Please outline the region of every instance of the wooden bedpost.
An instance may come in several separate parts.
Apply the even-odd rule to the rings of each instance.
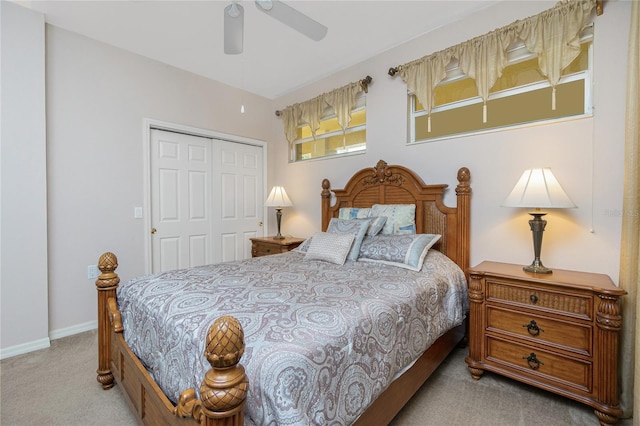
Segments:
[[[327,179],[323,179],[322,184],[321,200],[322,208],[322,226],[321,230],[325,232],[328,227],[330,220],[329,210],[331,206],[331,200],[330,181]]]
[[[174,412],[179,417],[194,417],[202,426],[244,426],[243,408],[245,404],[249,387],[249,383],[244,368],[239,362],[245,350],[243,329],[238,320],[231,316],[222,316],[215,321],[208,330],[204,355],[211,366],[210,370],[206,374],[200,388],[200,400],[196,400],[194,389],[188,389],[182,392]]]
[[[242,426],[244,423],[243,408],[245,404],[249,387],[249,383],[243,366],[238,363],[245,350],[243,329],[236,318],[229,316],[224,316],[217,319],[209,329],[206,341],[205,357],[212,367],[206,374],[200,389],[203,413],[207,419],[202,424],[208,426]]]
[[[98,263],[98,267],[101,273],[95,283],[98,291],[98,358],[97,381],[102,384],[103,389],[110,389],[114,384],[114,377],[110,368],[110,359],[111,337],[108,303],[110,298],[115,300],[117,288],[120,280],[115,270],[118,266],[117,257],[112,252],[106,252],[100,256]]]
[[[457,225],[458,243],[456,256],[458,260],[458,264],[468,278],[468,270],[470,266],[470,198],[472,190],[470,184],[470,172],[468,168],[463,167],[458,170],[457,177],[459,183],[456,188],[457,202]]]

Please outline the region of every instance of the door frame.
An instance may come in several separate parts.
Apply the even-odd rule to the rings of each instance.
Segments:
[[[238,143],[256,146],[262,148],[263,152],[263,194],[268,194],[267,189],[267,141],[229,134],[213,130],[200,128],[155,119],[143,118],[143,125],[143,218],[143,240],[144,242],[145,274],[150,274],[152,270],[152,259],[151,208],[151,130],[154,129],[202,137],[225,140],[229,142]],[[268,221],[267,208],[263,206],[263,229],[268,229]]]

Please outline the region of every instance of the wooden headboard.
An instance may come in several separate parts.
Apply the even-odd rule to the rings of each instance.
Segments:
[[[456,188],[457,207],[446,207],[443,202],[443,196],[448,185],[444,184],[427,185],[415,172],[399,165],[389,165],[381,159],[375,167],[363,169],[355,173],[349,180],[344,189],[332,189],[328,178],[322,181],[322,230],[326,231],[331,218],[338,216],[340,207],[370,207],[374,204],[416,204],[416,229],[418,233],[442,234],[442,238],[433,248],[439,250],[453,260],[466,274],[469,267],[470,237],[470,172],[466,167],[460,168],[457,173],[458,184]],[[335,202],[332,206],[332,192],[335,196]]]

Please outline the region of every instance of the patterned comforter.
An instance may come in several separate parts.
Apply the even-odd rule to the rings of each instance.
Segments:
[[[181,391],[188,388],[198,389],[209,366],[203,355],[207,329],[217,317],[226,314],[235,316],[244,328],[246,349],[242,361],[249,379],[250,390],[245,408],[245,421],[249,424],[311,425],[351,424],[388,385],[394,378],[409,366],[443,333],[462,322],[468,306],[467,289],[464,274],[453,262],[437,251],[430,249],[421,271],[416,272],[392,266],[350,261],[341,266],[321,261],[303,261],[304,254],[294,252],[162,273],[135,279],[118,288],[118,301],[123,320],[125,340],[169,398],[176,402]]]

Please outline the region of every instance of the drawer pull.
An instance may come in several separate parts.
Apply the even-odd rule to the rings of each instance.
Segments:
[[[538,369],[540,365],[544,365],[544,363],[538,360],[535,353],[532,352],[529,356],[522,357],[522,359],[525,359],[531,369],[536,370]]]
[[[524,324],[523,327],[526,327],[530,335],[534,336],[538,336],[543,329],[540,328],[537,324],[535,320],[531,320],[529,324]]]
[[[268,248],[264,251],[268,253],[271,251],[271,248]]]
[[[531,294],[530,297],[530,301],[534,304],[536,304],[538,302],[538,298],[535,294]]]

